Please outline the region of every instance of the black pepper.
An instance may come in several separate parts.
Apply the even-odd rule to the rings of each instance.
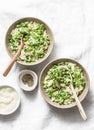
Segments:
[[[33,78],[31,74],[25,74],[22,78],[23,83],[26,85],[26,84],[30,87],[32,87],[34,83],[34,82]]]

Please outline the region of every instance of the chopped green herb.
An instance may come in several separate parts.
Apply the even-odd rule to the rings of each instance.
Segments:
[[[57,64],[56,64],[50,69],[49,70],[45,78],[44,83],[44,89],[49,97],[52,101],[57,103],[61,105],[64,104],[62,105],[67,105],[73,103],[71,102],[75,102],[75,99],[73,95],[70,87],[71,81],[70,73],[73,78],[73,80],[72,81],[76,92],[78,96],[82,93],[86,85],[85,77],[84,77],[82,68],[81,68],[75,64],[68,62],[62,62]]]
[[[24,45],[25,43],[23,50],[22,48],[21,55],[19,57],[22,61],[30,63],[31,62],[35,62],[39,60],[39,59],[44,57],[46,54],[50,44],[50,40],[48,35],[47,32],[46,28],[44,24],[31,21],[24,21],[26,22],[22,22],[16,25],[16,26],[12,31],[10,34],[9,39],[9,41],[10,47],[14,54],[15,53],[16,53],[19,47],[20,43],[21,40],[20,40],[24,33],[26,35],[23,37]]]

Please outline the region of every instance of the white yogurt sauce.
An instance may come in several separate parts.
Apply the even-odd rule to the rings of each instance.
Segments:
[[[14,110],[18,103],[19,99],[19,97],[16,91],[14,91],[16,90],[10,87],[6,86],[4,87],[5,86],[1,87],[0,88],[0,114],[4,113],[3,114],[9,113]]]

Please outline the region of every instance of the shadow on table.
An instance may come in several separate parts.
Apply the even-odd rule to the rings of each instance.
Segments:
[[[27,91],[23,91],[24,95],[28,98],[28,100],[32,101],[30,100],[34,101],[37,97],[38,91],[38,85],[35,89],[35,90],[29,92]]]
[[[0,115],[0,122],[5,122],[3,123],[9,122],[10,123],[12,121],[18,120],[17,119],[19,116],[21,112],[21,102],[20,105],[18,109],[13,113],[9,115]]]
[[[81,122],[83,123],[84,122],[80,115],[80,114],[77,107],[72,108],[68,109],[63,109],[65,110],[61,109],[58,109],[49,105],[50,109],[49,114],[51,117],[53,116],[57,118],[61,121],[65,121],[65,120],[71,123],[78,122],[82,123]],[[92,102],[91,98],[92,100],[91,96],[90,91],[85,99],[82,103],[84,109],[86,113],[88,120],[90,116],[89,114],[90,112],[90,108],[92,107]]]

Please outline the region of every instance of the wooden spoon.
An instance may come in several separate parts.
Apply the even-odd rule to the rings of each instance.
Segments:
[[[3,76],[7,76],[15,62],[20,54],[22,49],[23,49],[24,45],[23,41],[23,37],[21,37],[21,43],[17,52],[13,57],[11,61],[5,70],[3,74]]]
[[[70,76],[71,78],[71,82],[70,86],[73,94],[78,108],[81,115],[83,119],[83,120],[87,120],[87,117],[85,112],[79,100],[79,98],[78,98],[73,85],[72,80],[72,76]]]

